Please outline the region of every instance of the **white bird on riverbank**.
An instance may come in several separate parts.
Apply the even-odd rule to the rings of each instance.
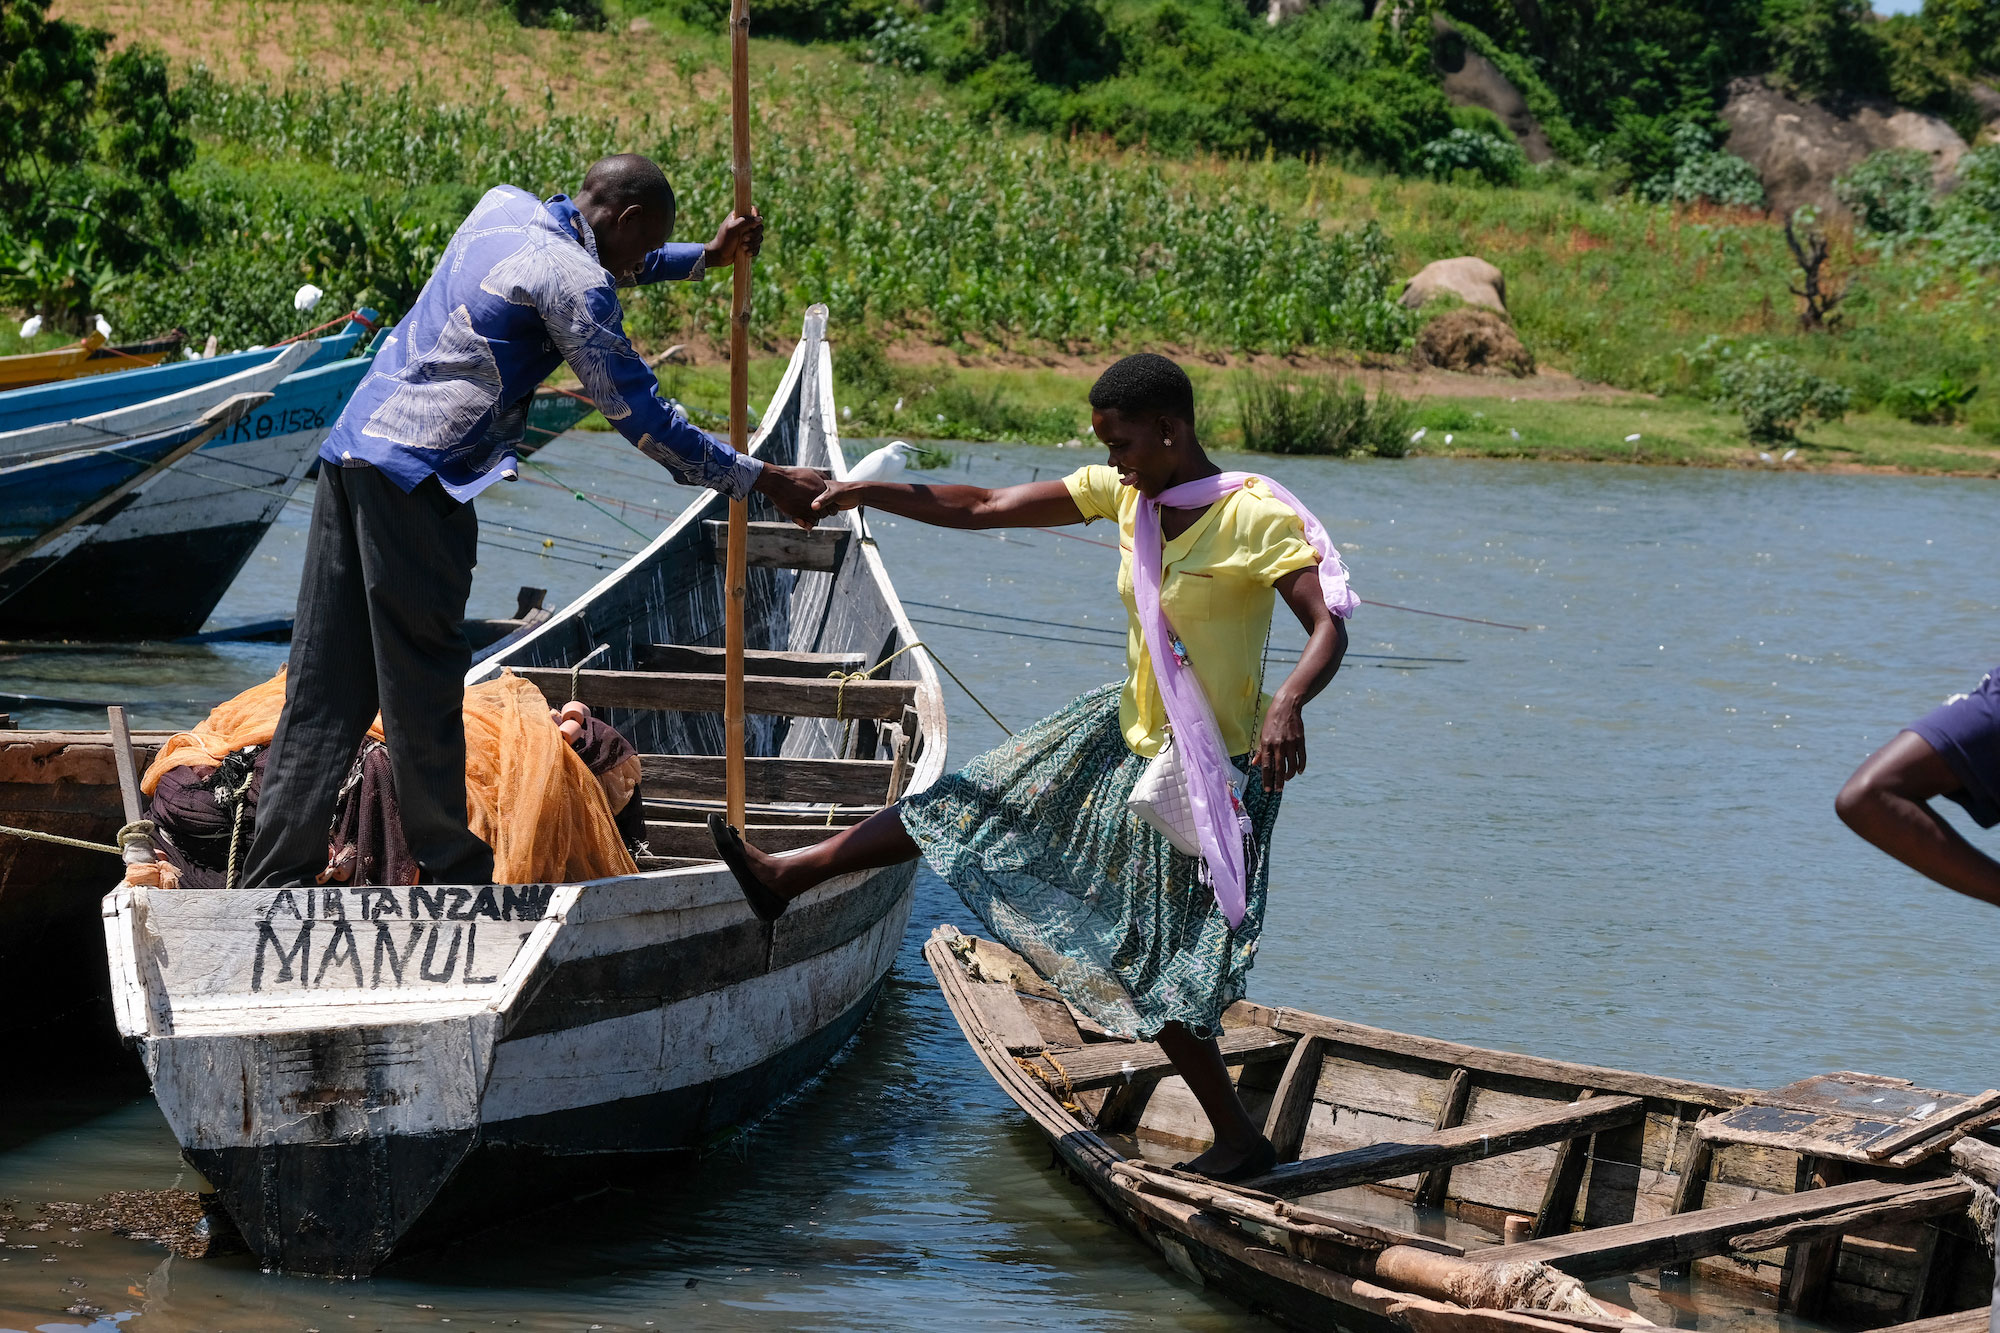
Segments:
[[[846,481],[882,481],[894,479],[906,469],[910,457],[920,452],[916,447],[906,441],[896,440],[864,457],[847,471]]]
[[[95,316],[95,330],[108,341],[112,336],[112,329],[105,317],[100,313]]]
[[[20,338],[32,338],[40,332],[44,321],[41,315],[37,314],[29,316],[22,324],[20,330]]]

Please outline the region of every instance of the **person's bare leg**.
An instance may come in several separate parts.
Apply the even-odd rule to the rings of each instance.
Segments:
[[[1926,802],[1961,788],[1962,783],[1946,761],[1917,733],[1904,731],[1868,758],[1846,782],[1835,802],[1837,814],[1856,833],[1896,859],[1945,886],[1988,903],[2000,905],[2000,864],[1974,847]]]
[[[1260,1151],[1266,1142],[1262,1129],[1250,1116],[1230,1076],[1215,1039],[1194,1037],[1181,1023],[1170,1023],[1155,1038],[1206,1113],[1215,1134],[1214,1145],[1187,1164],[1190,1169],[1214,1175],[1229,1172]]]
[[[916,859],[921,851],[902,825],[898,806],[891,806],[807,849],[781,856],[766,854],[745,843],[744,851],[759,882],[785,900],[793,899],[828,879],[848,872],[892,866]]]

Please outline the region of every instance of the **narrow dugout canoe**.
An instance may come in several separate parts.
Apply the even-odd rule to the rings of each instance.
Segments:
[[[1280,1151],[1280,1166],[1248,1186],[1225,1186],[1165,1165],[1207,1146],[1208,1122],[1156,1045],[1110,1038],[1079,1017],[1025,961],[1002,946],[939,925],[924,950],[952,1013],[983,1065],[1050,1142],[1066,1172],[1189,1280],[1215,1287],[1287,1325],[1361,1332],[1597,1328],[1647,1321],[1624,1304],[1670,1309],[1627,1275],[1687,1270],[1759,1291],[1786,1313],[1863,1329],[1934,1319],[1917,1333],[1968,1333],[1986,1323],[1995,1272],[1973,1211],[1991,1208],[2000,1152],[1980,1139],[2000,1118],[2000,1091],[1966,1097],[1854,1072],[1823,1075],[1770,1091],[1735,1089],[1465,1046],[1242,1001],[1226,1011],[1221,1046],[1246,1103]],[[1507,1217],[1525,1221],[1529,1240],[1499,1245]]]
[[[577,696],[619,727],[642,752],[651,850],[637,875],[589,883],[173,892],[119,886],[103,902],[119,1028],[138,1048],[172,1132],[252,1249],[267,1264],[303,1273],[364,1274],[398,1252],[456,1235],[462,1218],[488,1225],[566,1182],[631,1171],[634,1162],[696,1148],[755,1120],[802,1085],[855,1033],[877,996],[909,917],[914,865],[846,876],[814,890],[775,924],[756,919],[708,845],[702,818],[721,803],[723,568],[716,551],[727,503],[713,494],[695,503],[642,553],[472,676],[512,668],[557,703]],[[945,710],[936,676],[904,614],[878,552],[848,513],[807,534],[776,519],[760,497],[754,502],[747,626],[750,832],[764,846],[804,846],[938,777],[945,759]],[[814,307],[753,447],[762,458],[841,468],[824,307]],[[869,679],[830,680],[828,673],[874,669]]]
[[[185,334],[178,330],[159,337],[129,344],[108,344],[101,334],[91,333],[74,345],[43,352],[0,357],[0,390],[28,387],[55,381],[153,366],[173,355],[185,340]]]

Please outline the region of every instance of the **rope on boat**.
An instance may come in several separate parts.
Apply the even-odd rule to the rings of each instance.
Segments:
[[[336,317],[323,324],[267,345],[271,347],[279,347],[295,342],[351,320],[358,323],[371,332],[377,330],[377,325],[362,315],[358,309]]]
[[[2000,1200],[1993,1188],[1979,1178],[1964,1171],[1956,1172],[1956,1178],[1971,1188],[1973,1196],[1967,1207],[1967,1215],[1979,1233],[1982,1247],[1990,1249],[1995,1245],[1996,1222],[2000,1222]]]
[[[1531,1261],[1468,1265],[1451,1273],[1446,1283],[1453,1301],[1468,1308],[1541,1310],[1601,1318],[1604,1313],[1579,1281],[1543,1263]]]
[[[607,642],[598,646],[572,666],[570,673],[570,701],[579,703],[580,676],[585,666],[596,658],[609,652],[610,646]]]
[[[1066,1111],[1079,1116],[1087,1115],[1085,1109],[1077,1102],[1072,1082],[1066,1070],[1052,1053],[1045,1050],[1035,1057],[1014,1056],[1016,1063],[1051,1092]],[[1051,1081],[1051,1076],[1036,1064],[1036,1060],[1044,1061],[1053,1071],[1055,1081]]]
[[[843,739],[842,750],[844,754],[853,719],[846,718],[844,712],[844,691],[847,683],[866,680],[904,654],[917,648],[923,648],[932,659],[1003,732],[1011,738],[1014,734],[978,696],[943,660],[930,645],[921,640],[916,640],[886,657],[874,666],[862,671],[829,673],[828,679],[838,682],[835,719],[848,722],[849,726]]]
[[[43,831],[0,825],[0,833],[85,850],[95,851],[122,857],[122,847],[72,838]]]

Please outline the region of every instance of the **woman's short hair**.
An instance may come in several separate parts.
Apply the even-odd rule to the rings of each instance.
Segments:
[[[1195,418],[1193,386],[1184,370],[1167,357],[1151,353],[1139,353],[1122,358],[1101,374],[1088,394],[1091,408],[1129,414],[1160,413],[1192,424]]]

